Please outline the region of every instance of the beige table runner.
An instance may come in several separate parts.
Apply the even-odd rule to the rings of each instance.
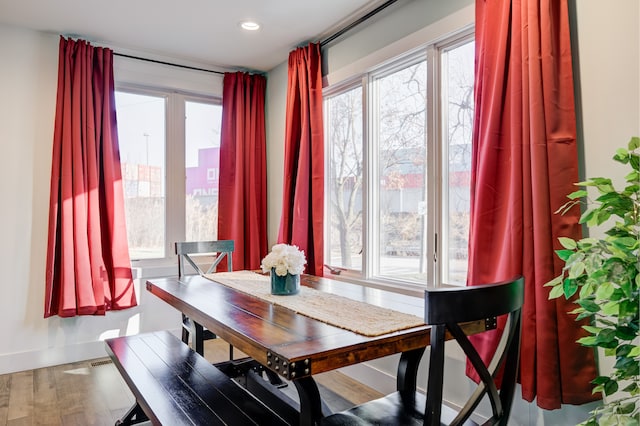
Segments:
[[[424,325],[424,320],[419,317],[357,301],[341,296],[316,290],[302,285],[300,291],[297,295],[278,296],[270,294],[270,277],[261,275],[250,271],[238,271],[236,272],[223,272],[205,275],[206,278],[269,302],[285,307],[298,313],[323,322],[370,337],[381,335],[417,326]]]

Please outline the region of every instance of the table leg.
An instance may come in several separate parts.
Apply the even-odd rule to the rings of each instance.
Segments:
[[[426,348],[424,347],[401,353],[401,356],[398,367],[397,376],[397,390],[400,391],[416,392],[418,367]]]
[[[316,382],[310,377],[306,377],[293,381],[297,389],[300,401],[300,426],[310,426],[315,425],[317,421],[323,417],[323,405]]]

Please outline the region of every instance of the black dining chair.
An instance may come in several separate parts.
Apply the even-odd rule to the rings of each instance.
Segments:
[[[415,391],[400,391],[329,416],[321,420],[320,425],[379,425],[451,425],[476,424],[471,417],[481,401],[487,396],[491,406],[492,415],[489,419],[483,420],[484,424],[507,425],[512,405],[516,383],[519,358],[521,331],[521,311],[524,298],[523,277],[511,281],[467,287],[429,289],[425,291],[425,321],[432,326],[426,395]],[[457,410],[443,404],[443,393],[445,358],[445,341],[448,335],[452,336],[470,361],[481,380],[463,407]],[[459,324],[466,322],[493,318],[508,314],[505,327],[496,351],[488,365],[483,362]],[[496,386],[494,379],[502,373],[500,389]]]
[[[186,271],[187,266],[190,266],[195,274],[202,275],[213,273],[224,258],[227,257],[227,270],[232,272],[232,254],[234,250],[234,240],[217,240],[213,241],[197,241],[175,242],[175,251],[178,257],[178,276],[181,278],[186,275],[190,275]],[[202,356],[204,353],[204,341],[216,338],[216,335],[188,317],[183,312],[182,317],[182,341],[188,345],[190,335],[192,335],[194,350]],[[233,359],[233,347],[230,345],[230,359]]]

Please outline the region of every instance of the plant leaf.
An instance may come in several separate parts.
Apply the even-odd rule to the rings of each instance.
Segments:
[[[576,241],[570,238],[566,237],[559,237],[558,240],[562,246],[566,249],[570,250],[574,250],[578,247]]]
[[[586,190],[580,189],[582,190],[575,191],[566,196],[570,199],[572,200],[582,198],[587,196],[588,194]]]
[[[563,277],[562,275],[559,275],[543,285],[543,286],[547,287],[549,286],[553,286],[561,284]]]
[[[607,221],[611,216],[611,212],[608,210],[599,210],[598,213],[594,219],[595,221],[595,225],[600,225]],[[591,221],[589,224],[591,225]]]
[[[632,414],[635,408],[635,402],[629,402],[631,403],[624,404],[620,406],[619,411],[618,409],[619,414],[626,415]]]
[[[633,327],[625,326],[618,326],[615,331],[616,331],[616,337],[623,340],[627,340],[631,341],[637,337],[637,331],[632,328]]]
[[[566,299],[569,299],[577,292],[578,288],[578,284],[576,280],[568,278],[564,280],[562,288]]]
[[[580,218],[579,221],[580,224],[587,223],[589,223],[597,212],[597,210],[593,209],[589,209],[583,213]]]
[[[596,291],[596,299],[601,300],[606,300],[610,298],[613,293],[615,289],[613,285],[609,282],[605,282],[599,285]]]
[[[569,278],[573,278],[574,279],[580,276],[584,273],[585,269],[585,264],[582,262],[577,262],[570,266],[571,267],[569,271]]]
[[[598,327],[586,325],[584,326],[582,326],[582,328],[592,334],[596,334],[602,330],[603,329]]]
[[[596,303],[591,300],[586,299],[588,300],[579,300],[576,302],[586,310],[593,313],[597,312],[601,309],[600,308]]]
[[[588,318],[594,316],[594,313],[590,312],[583,312],[576,317],[575,321],[580,321],[585,318]]]
[[[634,154],[630,156],[629,161],[629,162],[634,170],[640,170],[640,156]]]
[[[549,294],[548,298],[551,300],[551,299],[555,299],[563,295],[564,294],[564,290],[562,285],[556,285],[556,286],[552,288]]]
[[[618,390],[618,383],[615,381],[611,380],[604,385],[604,391],[606,396],[610,395],[614,393]]]
[[[621,357],[616,360],[614,367],[617,371],[617,376],[624,379],[631,378],[638,375],[640,372],[640,365],[632,358]]]
[[[611,329],[603,329],[596,337],[598,343],[608,343],[614,341],[615,341],[615,330]]]
[[[603,313],[606,315],[613,316],[617,316],[619,312],[620,306],[616,301],[611,301],[613,302],[606,303],[602,308]]]
[[[623,148],[618,148],[613,158],[614,160],[619,161],[623,160],[628,158],[629,154],[629,152],[627,149]]]
[[[611,380],[608,376],[599,376],[594,379],[590,382],[593,384],[599,385],[604,384]]]
[[[622,391],[631,393],[633,395],[639,392],[640,387],[636,383],[632,383],[623,388]]]
[[[587,298],[593,294],[597,288],[596,284],[592,282],[588,281],[585,285],[583,285],[580,289],[579,297],[582,299],[586,299]]]
[[[597,345],[596,338],[595,336],[587,336],[577,340],[576,342],[584,346],[595,346]]]
[[[568,250],[564,249],[566,250],[556,250],[555,252],[559,258],[565,262],[574,254],[574,251],[572,250]]]

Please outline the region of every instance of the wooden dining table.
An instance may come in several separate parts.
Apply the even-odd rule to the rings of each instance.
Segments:
[[[150,279],[146,284],[147,290],[208,329],[271,372],[294,384],[299,396],[299,405],[296,409],[297,424],[310,425],[328,413],[313,377],[317,374],[395,354],[401,354],[397,372],[397,390],[415,390],[419,362],[430,341],[430,327],[423,323],[378,335],[367,335],[302,314],[293,309],[217,282],[209,277],[195,275],[183,277],[166,277]],[[301,275],[301,286],[349,299],[365,307],[379,307],[423,318],[424,302],[421,298],[326,278]],[[491,320],[468,324],[467,328],[477,333],[492,327]],[[359,310],[362,322],[367,320],[365,309]],[[293,298],[298,296],[292,295],[280,297]]]

